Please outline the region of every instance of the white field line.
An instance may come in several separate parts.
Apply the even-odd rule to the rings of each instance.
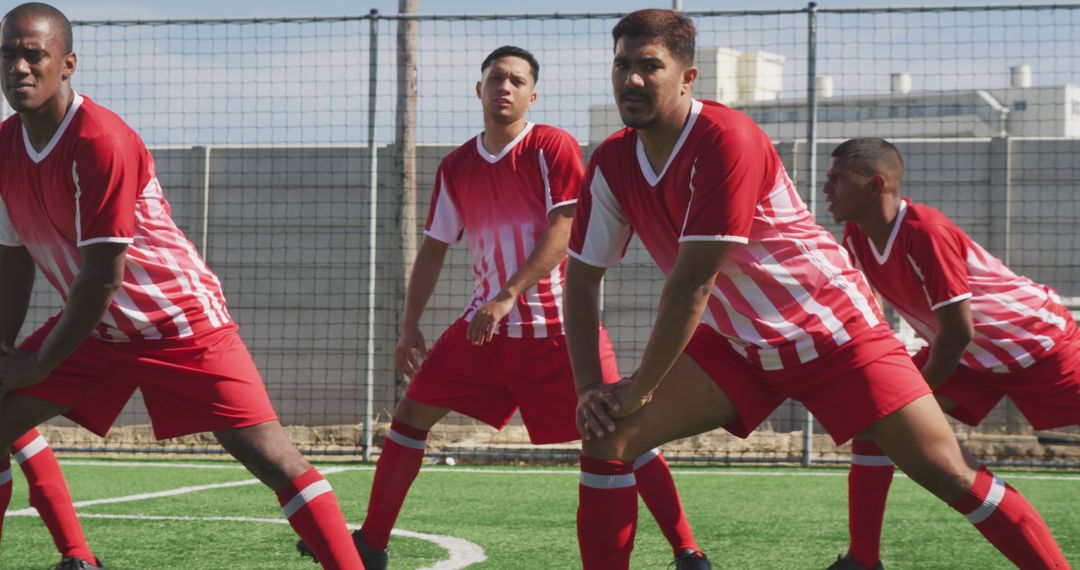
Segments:
[[[486,555],[482,548],[471,542],[455,537],[415,532],[395,528],[391,533],[396,536],[428,541],[444,548],[449,554],[449,559],[438,561],[433,565],[419,570],[459,570],[486,560]],[[279,524],[289,524],[286,519],[227,516],[214,516],[202,517],[150,515],[79,513],[81,519],[100,519],[146,521],[212,522],[229,522]],[[348,525],[350,530],[358,530],[360,525]]]
[[[673,469],[672,474],[680,476],[761,477],[847,477],[847,471],[820,472],[801,470],[774,471],[720,470],[687,470]],[[545,475],[578,476],[579,471],[568,469],[505,469],[433,466],[424,466],[420,473],[454,473],[516,475]],[[189,469],[244,469],[240,464],[206,464],[155,462],[121,462],[86,460],[62,460],[61,465],[136,467]],[[1002,478],[1008,480],[1080,481],[1080,475],[1060,475],[1016,474],[1006,473]],[[374,471],[374,466],[342,466],[338,467],[318,467],[324,473],[359,472]],[[904,473],[896,473],[896,477],[904,478]]]
[[[392,529],[393,535],[429,541],[445,549],[448,553],[449,557],[421,570],[459,570],[486,560],[486,554],[480,546],[458,537],[422,533],[400,529]],[[106,504],[114,504],[177,496],[210,490],[254,485],[262,483],[255,478],[236,481],[185,487],[156,492],[134,494],[126,496],[79,501],[72,504],[77,508]],[[207,522],[215,521],[234,522],[249,522],[277,524],[289,524],[286,519],[223,516],[214,517],[167,516],[88,513],[79,513],[80,518],[114,519],[155,521],[184,521]],[[319,470],[324,475],[360,470],[354,467],[326,467]],[[6,516],[38,516],[37,510],[32,507],[8,512]],[[145,466],[146,464],[131,462],[128,466]],[[348,525],[351,530],[358,530],[360,525]],[[118,465],[113,462],[99,462],[105,465]],[[206,466],[199,464],[188,464],[197,468]],[[156,464],[162,466],[168,464]]]
[[[73,503],[76,509],[103,504],[112,504],[170,497],[210,490],[246,486],[260,484],[260,480],[254,479],[243,480],[194,486],[187,486],[163,491],[135,494],[125,496],[79,501]],[[8,516],[26,516],[30,514],[36,515],[37,511],[32,507],[8,512]],[[337,473],[349,469],[345,467],[330,467],[319,471],[325,475]]]

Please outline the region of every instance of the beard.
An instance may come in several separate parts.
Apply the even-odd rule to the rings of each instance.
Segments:
[[[620,117],[625,126],[639,130],[649,129],[656,126],[660,121],[660,116],[653,114],[655,115],[644,117],[628,117],[620,111]]]
[[[620,95],[620,99],[624,101],[627,96],[637,96],[640,100],[642,104],[638,107],[636,114],[629,111],[625,111],[620,105],[618,109],[621,119],[625,126],[636,129],[648,129],[657,125],[660,121],[660,115],[656,112],[655,101],[650,95],[642,90],[636,89],[629,89]]]

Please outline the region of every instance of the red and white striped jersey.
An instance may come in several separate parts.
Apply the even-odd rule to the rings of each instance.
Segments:
[[[590,162],[570,244],[570,256],[596,267],[611,267],[620,261],[634,231],[665,274],[670,274],[682,241],[725,241],[733,243],[719,271],[709,304],[701,320],[727,337],[734,348],[760,369],[769,371],[791,369],[827,353],[885,321],[867,283],[829,232],[817,225],[797,193],[767,135],[746,115],[712,101],[694,101],[687,123],[664,168],[655,173],[635,130],[628,127],[614,134],[597,148]]]
[[[844,243],[873,286],[922,337],[932,343],[939,329],[934,310],[970,298],[975,334],[960,363],[975,370],[1001,372],[1014,371],[1030,366],[1062,343],[1063,338],[1074,331],[1075,323],[1053,290],[1016,274],[980,246],[942,213],[926,205],[916,204],[904,198],[885,249],[880,253],[855,223],[846,223]]]
[[[93,335],[99,339],[118,342],[139,339],[174,339],[190,337],[231,322],[219,281],[170,217],[171,209],[156,178],[154,160],[139,136],[116,115],[78,93],[51,141],[39,152],[33,148],[17,113],[0,126],[0,245],[26,247],[42,273],[66,302],[70,288],[81,267],[79,247],[105,242],[129,244],[123,282]]]
[[[549,225],[548,215],[553,209],[577,203],[583,172],[580,146],[570,134],[554,127],[529,123],[522,132],[497,155],[493,156],[484,148],[481,134],[447,155],[440,164],[424,234],[434,239],[453,245],[465,236],[472,256],[473,294],[462,316],[469,321],[477,309],[495,296],[512,275],[521,267]],[[565,258],[553,271],[519,296],[512,310],[500,324],[498,333],[513,338],[540,338],[562,335],[562,300]]]

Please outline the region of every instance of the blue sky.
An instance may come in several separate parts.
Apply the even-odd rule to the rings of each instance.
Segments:
[[[357,144],[367,140],[368,22],[83,26],[76,29],[76,50],[80,56],[76,88],[118,112],[152,144]],[[819,18],[818,73],[833,76],[837,95],[889,93],[891,73],[905,71],[912,74],[914,90],[992,89],[1008,86],[1009,67],[1023,63],[1033,66],[1036,85],[1080,84],[1080,9],[1060,10],[926,13],[826,14]],[[610,18],[581,20],[514,20],[422,22],[419,51],[419,135],[421,142],[461,142],[482,124],[473,89],[483,57],[498,45],[511,43],[531,48],[541,61],[540,101],[530,115],[535,121],[561,125],[583,141],[590,138],[588,107],[610,103]],[[141,20],[363,15],[372,6],[389,15],[397,10],[397,0],[232,1],[228,0],[54,0],[74,20]],[[782,98],[803,97],[807,81],[806,16],[798,14],[704,18],[698,20],[699,46],[774,53],[784,57]],[[420,0],[421,13],[503,14],[529,12],[614,12],[672,3],[638,0],[548,0],[542,3],[513,3],[484,0]],[[380,29],[380,62],[376,125],[379,141],[388,141],[394,134],[394,23],[382,22]],[[747,3],[684,0],[684,10],[746,9]],[[803,0],[755,0],[757,9],[803,9]],[[824,7],[887,6],[880,0],[821,0]],[[13,0],[0,0],[0,11],[16,5]]]
[[[395,13],[399,3],[395,0],[310,0],[302,3],[292,0],[108,0],[95,1],[78,0],[55,0],[51,3],[64,11],[72,19],[88,20],[117,19],[214,18],[245,17],[322,16],[365,13],[373,7],[383,13]],[[647,7],[670,7],[672,3],[643,0],[547,0],[542,3],[486,0],[420,0],[420,13],[498,13],[547,12],[615,12]],[[683,0],[683,9],[688,10],[747,9],[802,9],[808,3],[801,0],[760,0],[738,2],[709,0]],[[986,1],[954,0],[921,0],[910,2],[897,2],[893,0],[818,0],[819,7],[842,7],[904,5],[986,5]],[[2,0],[0,6],[5,11],[21,2]]]

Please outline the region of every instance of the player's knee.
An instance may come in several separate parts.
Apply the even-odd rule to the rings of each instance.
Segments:
[[[420,403],[405,396],[399,403],[395,411],[394,418],[414,428],[427,431],[446,415],[447,411],[443,409]]]
[[[599,459],[611,459],[621,461],[634,461],[640,453],[636,455],[632,453],[630,442],[617,431],[605,435],[605,436],[582,441],[582,454],[588,457]]]
[[[940,499],[948,503],[952,502],[964,496],[973,485],[977,469],[967,463],[962,456],[950,454],[947,458],[942,458],[918,469],[904,471],[918,483]]]
[[[311,467],[285,435],[283,430],[252,430],[246,429],[214,432],[225,449],[257,478],[265,484],[274,489],[282,488]]]

